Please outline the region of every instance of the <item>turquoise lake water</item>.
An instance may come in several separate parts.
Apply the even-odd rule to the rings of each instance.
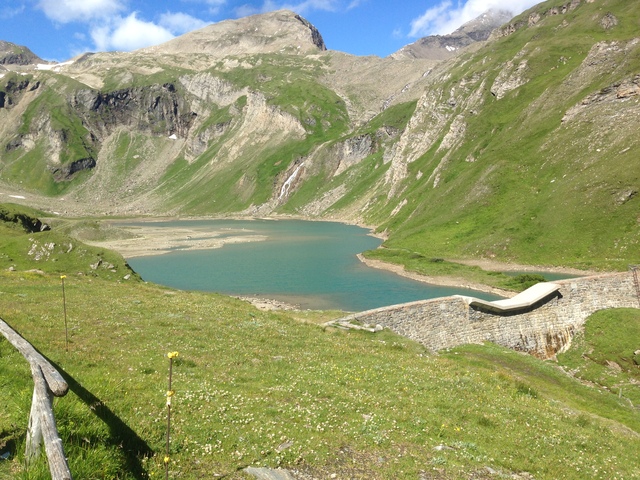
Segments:
[[[128,263],[144,280],[180,289],[210,291],[232,295],[253,296],[276,299],[297,305],[305,309],[340,309],[348,311],[360,311],[395,304],[456,294],[470,295],[489,300],[499,297],[466,289],[434,286],[412,280],[384,271],[368,267],[357,259],[356,254],[380,246],[381,240],[371,236],[365,228],[337,223],[288,220],[207,220],[203,221],[186,221],[152,222],[153,227],[173,227],[186,226],[227,231],[229,236],[253,234],[267,237],[266,241],[225,245],[221,248],[204,250],[177,250],[163,255],[129,258]]]

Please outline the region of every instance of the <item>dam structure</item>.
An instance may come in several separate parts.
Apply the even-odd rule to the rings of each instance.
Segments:
[[[637,271],[633,269],[627,272],[597,275],[537,284],[512,298],[490,302],[472,297],[458,295],[396,305],[356,313],[328,323],[333,326],[344,327],[367,324],[381,326],[420,343],[433,352],[465,344],[491,342],[544,359],[554,358],[556,354],[568,348],[575,333],[582,329],[587,318],[596,311],[613,308],[640,308],[640,298]]]

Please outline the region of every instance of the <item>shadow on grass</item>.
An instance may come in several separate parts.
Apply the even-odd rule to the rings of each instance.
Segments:
[[[20,435],[17,429],[12,431],[0,431],[0,461],[5,460],[9,460],[12,456],[16,456],[17,452],[17,446],[18,440],[24,441],[26,434]]]
[[[84,403],[108,426],[110,434],[110,439],[114,444],[121,448],[126,460],[126,466],[127,472],[133,475],[136,479],[140,480],[148,478],[146,472],[141,463],[141,457],[151,457],[154,452],[142,438],[116,415],[97,397],[79,383],[59,366],[49,360],[54,367],[58,370],[68,384],[71,391]]]

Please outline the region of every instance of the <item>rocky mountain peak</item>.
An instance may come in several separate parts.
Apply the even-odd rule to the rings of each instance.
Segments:
[[[490,9],[478,17],[466,23],[452,33],[445,35],[436,35],[424,37],[392,54],[391,58],[420,58],[434,60],[444,60],[456,55],[459,50],[474,43],[487,40],[493,30],[510,21],[514,17],[510,11]]]
[[[29,48],[4,41],[0,41],[0,65],[31,65],[39,63],[46,63],[46,62],[33,53]]]
[[[223,21],[186,34],[160,45],[143,49],[144,52],[167,54],[204,53],[221,57],[233,55],[280,52],[284,51],[306,53],[310,51],[327,50],[319,31],[309,22],[298,14],[288,10],[280,10],[272,12],[250,16],[234,20]]]

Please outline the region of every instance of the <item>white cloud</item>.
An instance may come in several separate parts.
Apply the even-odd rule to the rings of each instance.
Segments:
[[[90,33],[96,48],[94,49],[97,51],[105,51],[110,49],[110,26],[102,26],[94,27]]]
[[[227,5],[227,0],[180,0],[184,3],[194,3],[208,5],[208,13],[214,15],[218,14],[221,10],[223,6]]]
[[[208,23],[197,18],[191,16],[187,14],[178,12],[179,13],[166,13],[161,15],[159,21],[159,25],[163,27],[172,33],[178,35],[194,30],[199,29],[209,24]]]
[[[352,0],[348,6],[347,5],[347,10],[350,10],[356,8],[360,6],[364,3],[368,1],[369,0]]]
[[[244,5],[235,9],[236,13],[239,17],[278,10],[285,9],[293,11],[299,14],[305,14],[311,11],[317,10],[326,11],[336,11],[342,7],[343,1],[339,0],[306,0],[295,3],[282,2],[271,0],[265,0],[261,6],[255,7],[248,5]],[[356,7],[359,2],[356,0],[356,2],[349,2],[348,8]]]
[[[506,10],[516,15],[538,3],[541,0],[468,0],[462,4],[458,2],[457,7],[449,0],[444,0],[439,4],[429,9],[421,16],[415,19],[411,23],[410,37],[420,37],[437,34],[449,34],[467,22],[476,18],[488,10],[493,9]]]
[[[124,18],[119,18],[113,19],[110,25],[94,26],[91,31],[91,36],[98,51],[113,50],[129,51],[150,46],[159,44],[174,38],[174,35],[165,27],[138,19],[135,12]]]
[[[124,10],[125,6],[123,0],[40,0],[37,5],[45,14],[49,19],[62,23],[67,23],[75,21],[88,21],[100,18],[106,18]]]
[[[25,5],[19,5],[12,7],[4,6],[0,7],[0,19],[6,20],[14,17],[22,13],[25,9]]]
[[[206,0],[205,3],[210,6],[209,7],[209,13],[211,14],[215,14],[219,13],[221,9],[227,2],[226,0]]]
[[[409,36],[413,37],[418,36],[425,36],[431,33],[424,33],[432,29],[434,23],[440,23],[442,18],[448,16],[450,10],[452,5],[451,1],[443,1],[442,3],[429,9],[421,16],[411,21],[411,30]]]
[[[185,13],[176,13],[168,12],[161,15],[153,22],[139,18],[139,12],[131,12],[129,5],[136,3],[131,0],[36,0],[36,6],[52,21],[62,23],[78,22],[84,24],[94,44],[93,51],[103,51],[114,50],[129,51],[162,43],[186,32],[206,26],[206,22]],[[222,7],[228,0],[184,0],[208,5],[211,10]],[[81,33],[77,33],[76,38],[82,42]]]

